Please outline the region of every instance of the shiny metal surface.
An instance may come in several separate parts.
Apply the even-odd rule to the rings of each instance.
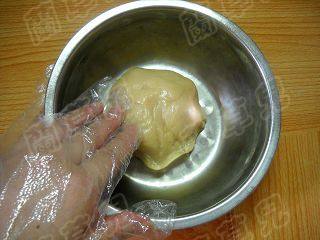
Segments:
[[[269,67],[262,54],[249,37],[230,21],[217,13],[201,6],[183,1],[139,1],[123,5],[104,13],[89,23],[76,34],[62,52],[54,68],[50,79],[46,97],[45,108],[46,114],[51,114],[60,110],[95,82],[107,76],[115,78],[132,66],[139,66],[148,68],[173,70],[193,80],[196,84],[199,93],[200,103],[207,115],[207,125],[198,138],[194,151],[162,172],[151,172],[138,160],[132,162],[125,176],[114,192],[124,194],[130,206],[141,200],[159,198],[175,201],[178,205],[177,217],[175,221],[175,228],[186,228],[212,220],[227,212],[242,201],[258,184],[266,172],[271,161],[277,145],[280,128],[280,109],[278,95],[273,76]],[[109,211],[118,211],[115,207]]]

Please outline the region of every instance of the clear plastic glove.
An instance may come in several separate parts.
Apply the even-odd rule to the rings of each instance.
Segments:
[[[95,102],[63,115],[59,114],[48,120],[39,117],[28,127],[24,130],[22,135],[8,151],[0,152],[1,173],[0,184],[0,239],[40,239],[44,240],[61,239],[164,239],[169,233],[172,227],[165,225],[166,229],[158,229],[147,217],[140,214],[127,211],[111,216],[105,216],[99,205],[101,201],[108,203],[112,192],[126,170],[132,155],[139,143],[139,134],[136,126],[122,124],[124,113],[121,107],[115,106],[105,113],[103,104]],[[174,203],[157,201],[154,203],[164,208],[175,208]],[[170,216],[164,216],[170,222]],[[106,204],[101,208],[106,209]]]

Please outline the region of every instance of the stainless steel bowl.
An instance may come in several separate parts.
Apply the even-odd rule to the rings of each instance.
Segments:
[[[167,1],[157,0],[155,1],[139,1],[126,4],[105,12],[84,26],[71,40],[64,49],[56,63],[50,79],[45,102],[45,113],[50,114],[58,111],[97,81],[107,76],[116,77],[132,66],[160,69],[171,69],[188,77],[194,81],[198,89],[201,104],[207,116],[206,127],[199,137],[194,151],[163,172],[151,172],[138,160],[133,160],[127,173],[115,191],[126,197],[129,205],[145,199],[166,199],[174,201],[178,204],[177,216],[174,220],[176,229],[189,227],[213,220],[232,209],[253,191],[267,171],[277,146],[280,128],[280,113],[279,100],[274,78],[268,65],[262,54],[250,38],[236,25],[221,15],[207,8],[188,2],[171,0]],[[112,211],[117,211],[116,207],[111,207]]]

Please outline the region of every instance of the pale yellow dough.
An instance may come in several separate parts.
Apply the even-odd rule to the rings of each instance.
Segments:
[[[192,81],[172,71],[158,70],[150,70],[139,68],[131,68],[118,80],[112,88],[111,92],[117,91],[125,94],[128,98],[128,110],[126,114],[125,122],[137,124],[140,127],[142,136],[141,144],[135,155],[143,161],[146,166],[154,170],[160,170],[167,167],[171,163],[182,155],[191,152],[193,149],[198,135],[203,128],[205,123],[205,119],[200,105],[196,88]]]

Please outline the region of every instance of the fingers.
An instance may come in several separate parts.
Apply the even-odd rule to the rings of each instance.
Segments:
[[[118,107],[111,108],[109,112],[105,114],[102,115],[101,118],[96,119],[89,127],[91,131],[94,135],[92,141],[93,144],[95,149],[99,149],[101,147],[114,131],[118,129],[122,123],[124,115],[124,114],[121,108],[117,106]]]
[[[101,115],[94,120],[89,126],[85,126],[76,132],[70,139],[66,140],[64,144],[68,150],[71,154],[73,162],[80,163],[84,158],[86,154],[93,153],[95,150],[100,148],[120,126],[123,120],[123,113],[121,107],[115,107],[110,109],[110,111]]]
[[[39,120],[34,124],[33,124],[26,130],[27,134],[31,135],[47,137],[51,137],[56,142],[60,142],[66,137],[72,134],[75,130],[89,121],[93,119],[103,111],[103,107],[102,103],[97,102],[97,103],[88,104],[61,117],[56,119],[50,124],[45,124],[47,123]]]
[[[108,222],[112,223],[113,226],[114,224],[115,233],[114,231],[114,236],[118,237],[119,239],[123,239],[127,237],[137,237],[141,236],[145,237],[149,236],[154,235],[157,233],[152,223],[148,220],[139,214],[133,212],[127,211],[126,211],[119,214],[108,217],[108,216],[104,219]],[[144,238],[147,239],[149,238]]]
[[[118,239],[127,240],[139,239],[150,240],[161,240],[163,236],[162,232],[156,229],[152,223],[148,219],[144,217],[139,214],[128,211],[124,211],[116,215],[111,216],[107,216],[99,220],[100,222],[97,227],[98,227],[97,231],[92,234],[92,239],[99,234],[99,239],[102,240]]]
[[[71,126],[72,127],[76,127],[88,121],[102,112],[104,107],[103,108],[103,104],[100,102],[94,102],[96,103],[89,104],[77,109],[73,111],[68,113],[61,118],[62,122]]]
[[[15,153],[20,151],[25,152],[26,149],[30,153],[47,153],[51,151],[53,144],[57,149],[57,146],[61,146],[61,142],[65,137],[70,136],[73,131],[88,121],[93,119],[103,111],[103,105],[100,103],[92,103],[94,104],[86,105],[57,119],[53,119],[53,122],[48,123],[44,118],[40,118],[34,123],[27,127],[23,130],[23,134],[15,148]]]
[[[60,118],[56,119],[56,121],[54,122],[52,127],[58,132],[58,137],[59,137],[61,141],[66,135],[70,134],[76,130],[78,128],[86,123],[90,121],[103,112],[103,104],[99,102],[94,103],[90,104],[84,106],[69,113],[68,113]]]
[[[84,167],[89,171],[93,171],[97,179],[100,190],[102,191],[107,183],[108,191],[112,191],[114,186],[117,184],[122,175],[126,169],[129,163],[130,158],[137,147],[138,143],[138,130],[136,126],[132,125],[125,125],[117,135],[106,145],[97,151],[93,158],[91,160],[84,163]]]

